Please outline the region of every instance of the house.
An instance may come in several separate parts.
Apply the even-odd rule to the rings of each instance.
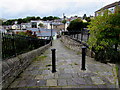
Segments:
[[[4,29],[8,30],[12,29],[12,25],[4,25],[3,28]]]
[[[60,30],[64,29],[64,24],[62,23],[53,23],[53,29]]]
[[[26,30],[27,28],[31,28],[31,23],[21,23],[21,29]]]
[[[39,28],[40,27],[39,24],[44,22],[40,20],[31,20],[30,23],[31,23],[31,27],[34,28]]]
[[[21,29],[25,30],[26,29],[27,29],[26,23],[21,23]]]
[[[43,21],[44,28],[47,29],[51,29],[51,24],[50,26],[51,22],[52,21]],[[53,29],[53,26],[52,27]]]
[[[64,30],[65,27],[65,31],[68,25],[69,25],[69,21],[67,21],[67,22],[64,27],[64,24],[63,24],[61,19],[57,19],[59,20],[50,21],[46,21],[38,20],[31,20],[30,24],[31,22],[31,27],[34,28],[42,28],[38,25],[41,23],[42,23],[44,27],[43,28],[47,29],[51,29],[51,25],[52,25],[52,29],[60,30]]]
[[[26,28],[31,28],[31,23],[26,23],[25,26],[26,24]]]
[[[12,29],[14,30],[21,29],[21,25],[17,24],[13,24],[15,25],[12,25]]]
[[[98,16],[99,15],[99,12],[101,12],[101,13],[100,14],[104,14],[102,13],[101,10],[106,10],[107,9],[111,11],[113,13],[115,13],[115,8],[117,5],[120,6],[120,1],[116,2],[115,2],[111,4],[107,5],[100,9],[95,12],[95,16]]]

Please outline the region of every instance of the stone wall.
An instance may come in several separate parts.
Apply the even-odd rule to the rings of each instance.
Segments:
[[[23,54],[19,55],[16,57],[8,59],[4,61],[2,61],[2,88],[7,88],[12,82],[24,69],[28,67],[28,66],[31,62],[33,59],[34,58],[37,56],[41,55],[44,51],[50,47],[51,43],[48,44],[39,48]]]
[[[77,52],[82,53],[82,46],[88,46],[86,44],[71,38],[68,36],[61,36],[61,40],[65,46]],[[94,52],[93,52],[89,49],[87,47],[86,51],[86,55],[91,56],[89,57],[94,57]]]

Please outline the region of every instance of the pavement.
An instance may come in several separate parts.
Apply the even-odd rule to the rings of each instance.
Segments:
[[[47,50],[40,56],[35,58],[32,63],[28,66],[28,68],[21,73],[15,81],[11,84],[9,88],[16,88],[24,90],[23,89],[23,88],[26,89],[35,88],[37,89],[42,88],[39,90],[43,89],[56,88],[63,90],[61,89],[71,88],[69,89],[76,88],[118,88],[118,81],[114,64],[106,64],[95,61],[94,59],[87,56],[86,57],[86,70],[81,70],[81,64],[82,56],[81,54],[69,49],[70,48],[65,47],[59,39],[53,41],[53,46],[51,47]],[[52,59],[52,54],[51,49],[54,48],[56,49],[56,72],[54,73],[52,73],[52,62],[51,57]]]

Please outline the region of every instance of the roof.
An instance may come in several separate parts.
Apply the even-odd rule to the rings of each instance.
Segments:
[[[103,10],[113,7],[117,5],[120,5],[120,1],[116,2],[115,2],[111,4],[107,5],[100,9],[95,12],[97,12],[103,9]]]

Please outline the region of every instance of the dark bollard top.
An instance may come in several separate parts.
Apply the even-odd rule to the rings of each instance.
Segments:
[[[51,51],[55,51],[57,49],[51,49]]]
[[[82,49],[86,49],[86,46],[82,46]]]

